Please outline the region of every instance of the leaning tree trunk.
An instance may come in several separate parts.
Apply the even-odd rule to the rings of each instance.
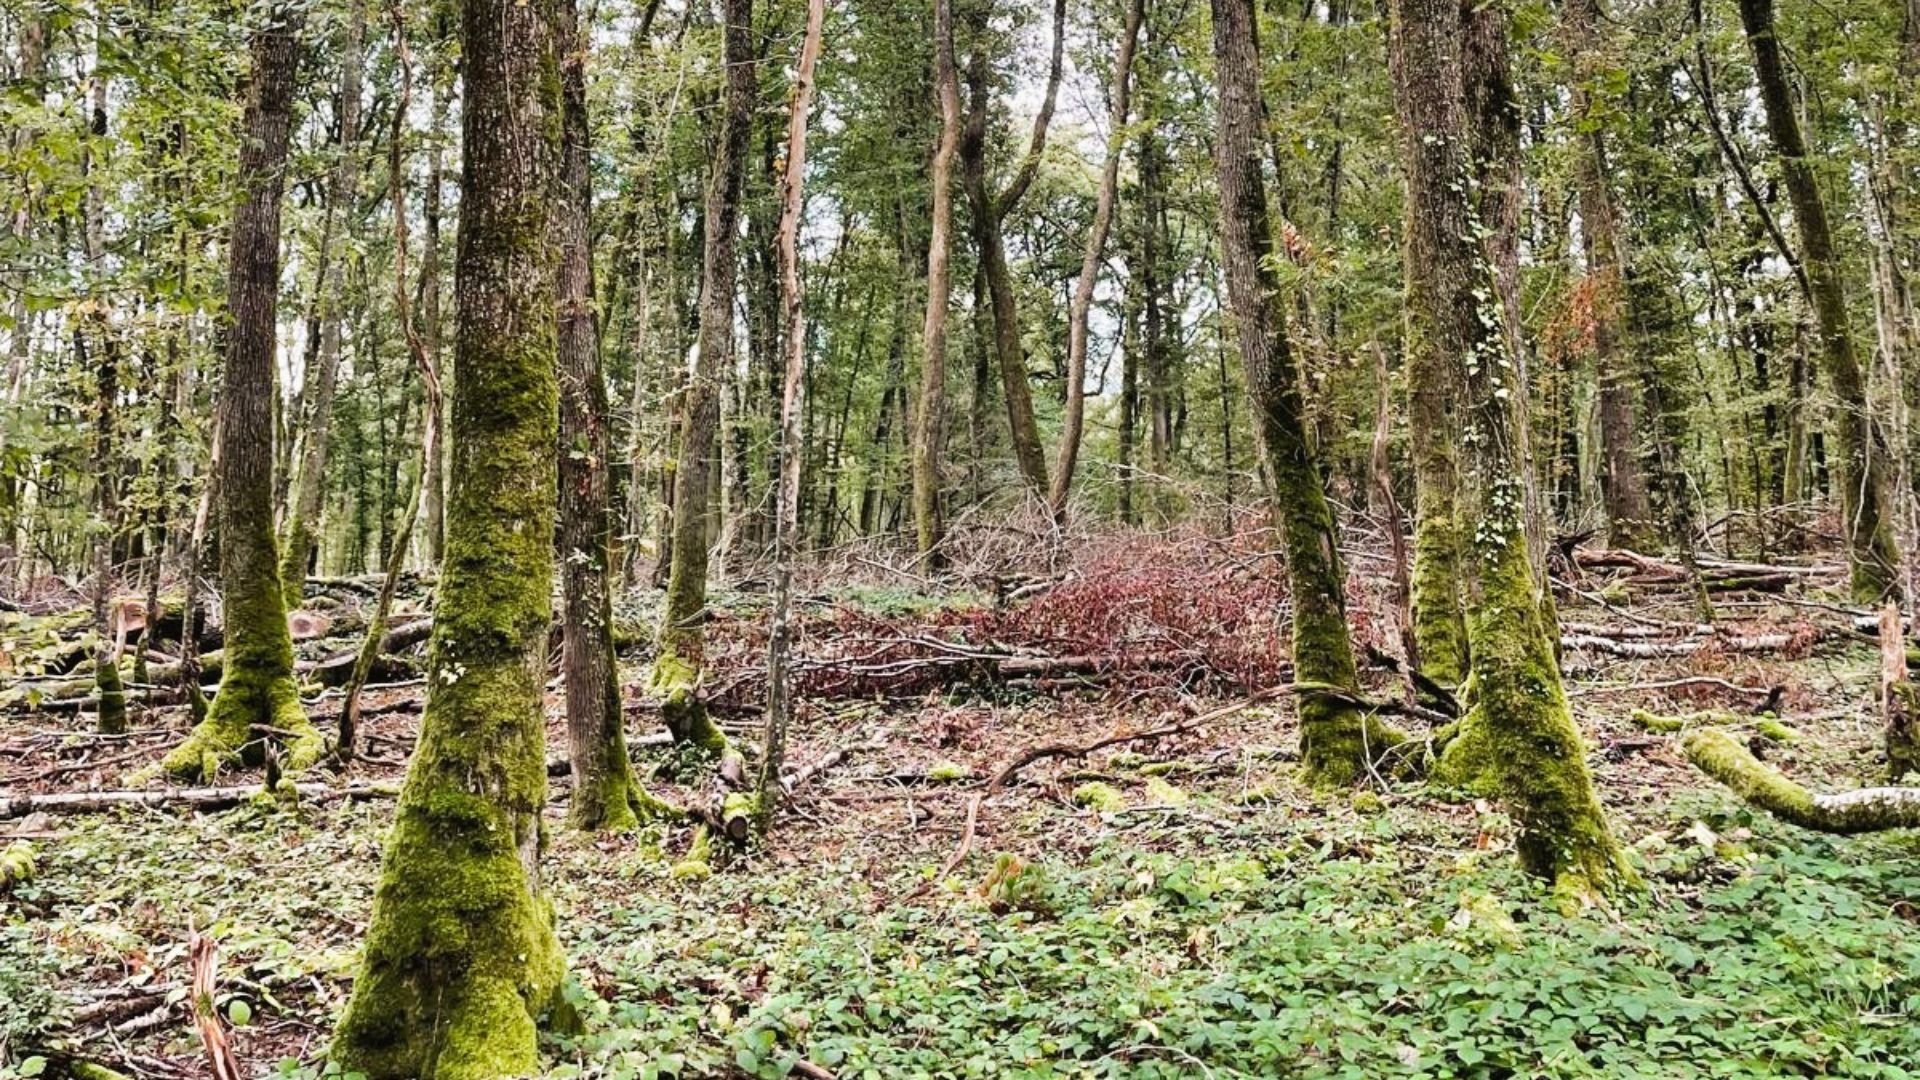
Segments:
[[[1452,431],[1464,425],[1460,487],[1461,556],[1475,701],[1439,764],[1442,779],[1486,786],[1509,799],[1519,828],[1518,851],[1526,869],[1551,879],[1566,902],[1583,904],[1634,878],[1608,828],[1585,764],[1584,745],[1566,704],[1528,540],[1527,464],[1513,404],[1521,371],[1501,294],[1498,240],[1480,220],[1481,205],[1475,200],[1466,89],[1462,82],[1463,14],[1457,0],[1394,0],[1390,56],[1408,188],[1407,276],[1410,331],[1416,343],[1448,361],[1463,404]]]
[[[324,267],[317,305],[319,319],[317,365],[307,373],[312,382],[305,393],[306,413],[301,419],[302,447],[286,530],[286,542],[280,571],[288,607],[298,607],[320,524],[333,407],[341,358],[342,324],[346,305],[345,258],[330,249],[342,240],[355,216],[357,165],[354,157],[358,141],[365,26],[364,1],[356,0],[351,4],[342,64],[339,137],[336,156],[328,181],[326,218],[319,257]]]
[[[1337,530],[1306,428],[1300,373],[1290,346],[1281,284],[1273,266],[1274,247],[1261,165],[1265,113],[1259,87],[1260,58],[1252,0],[1213,0],[1213,36],[1219,99],[1219,128],[1215,142],[1221,209],[1221,256],[1233,326],[1270,470],[1275,516],[1281,522],[1293,605],[1293,649],[1299,705],[1303,762],[1316,782],[1345,786],[1364,780],[1406,737],[1352,704],[1359,695],[1358,675],[1345,613],[1344,572],[1338,552]]]
[[[551,609],[556,442],[555,263],[548,223],[560,150],[560,76],[551,0],[467,0],[463,7],[464,157],[456,292],[457,326],[447,551],[440,580],[423,725],[387,844],[360,970],[331,1050],[335,1063],[376,1080],[475,1080],[539,1074],[535,1021],[556,1002],[564,962],[538,880],[546,786],[542,693]]]
[[[1063,426],[1049,497],[1050,508],[1056,519],[1064,515],[1076,467],[1084,427],[1086,358],[1089,315],[1117,191],[1119,165],[1128,109],[1129,78],[1145,0],[1132,0],[1126,15],[1110,93],[1109,138],[1095,210],[1069,312],[1069,341]]]
[[[255,30],[239,169],[244,195],[236,209],[229,252],[228,331],[217,430],[220,562],[225,638],[221,685],[205,719],[162,761],[163,770],[178,777],[211,780],[224,764],[261,745],[256,736],[270,735],[288,742],[283,772],[297,772],[319,758],[325,744],[303,712],[297,692],[273,527],[273,440],[274,352],[279,271],[280,213],[292,102],[297,74],[300,7],[277,4],[265,12],[266,24]]]
[[[923,330],[922,375],[911,448],[912,492],[918,550],[924,559],[934,562],[943,533],[940,509],[940,470],[946,402],[946,328],[950,298],[950,238],[952,214],[951,176],[960,125],[951,0],[935,0],[935,87],[941,120],[939,141],[932,163],[932,214],[927,266],[928,289]]]
[[[1775,28],[1773,0],[1740,0],[1741,15],[1753,57],[1769,134],[1779,161],[1801,244],[1801,257],[1811,298],[1820,352],[1838,404],[1837,433],[1839,442],[1841,506],[1847,530],[1853,595],[1858,602],[1875,602],[1899,592],[1900,560],[1894,541],[1887,486],[1887,447],[1872,414],[1849,322],[1845,286],[1825,204],[1809,158],[1809,150],[1798,121]]]
[[[726,736],[712,722],[699,695],[702,676],[712,494],[722,376],[731,359],[736,268],[736,225],[757,84],[752,22],[752,0],[725,0],[723,57],[726,76],[722,113],[712,151],[704,215],[704,244],[697,365],[683,391],[679,459],[675,473],[671,566],[649,687],[661,701],[662,718],[678,743],[718,757],[728,751]]]
[[[560,404],[559,455],[559,544],[563,590],[562,669],[565,683],[569,759],[573,778],[568,822],[580,830],[629,829],[658,808],[633,777],[626,743],[612,629],[610,455],[609,406],[593,305],[590,149],[585,70],[589,40],[578,22],[574,0],[557,0],[558,39],[566,45],[562,63],[563,147],[553,223],[559,255],[557,336]]]

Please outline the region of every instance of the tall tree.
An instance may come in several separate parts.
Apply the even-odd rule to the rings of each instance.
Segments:
[[[994,330],[994,349],[1000,370],[1013,447],[1022,476],[1035,496],[1045,499],[1050,492],[1045,454],[1033,408],[1014,281],[1006,256],[1005,222],[1031,189],[1044,153],[1062,75],[1066,0],[1054,0],[1052,46],[1047,80],[1026,153],[1006,186],[997,192],[990,190],[987,173],[987,140],[992,101],[989,62],[984,43],[977,40],[967,68],[968,112],[959,145],[963,184],[969,201],[975,243],[987,277]],[[983,3],[973,8],[975,38],[984,37],[990,5]]]
[[[1467,14],[1458,0],[1392,0],[1391,63],[1407,187],[1406,279],[1411,346],[1430,351],[1424,362],[1447,365],[1443,378],[1457,389],[1462,407],[1452,431],[1463,425],[1459,503],[1463,582],[1475,701],[1440,761],[1441,778],[1485,784],[1508,798],[1520,830],[1518,848],[1523,866],[1550,879],[1568,903],[1586,903],[1632,879],[1632,873],[1608,829],[1561,686],[1553,637],[1544,619],[1541,581],[1528,548],[1528,463],[1515,402],[1520,366],[1499,281],[1501,256],[1497,223],[1483,221],[1484,201],[1475,197],[1477,172],[1463,69]]]
[[[677,743],[695,746],[715,756],[726,751],[726,738],[709,718],[699,694],[703,667],[705,609],[722,377],[732,358],[737,236],[740,196],[757,87],[751,0],[723,0],[723,62],[725,76],[720,115],[710,151],[704,214],[704,248],[699,305],[699,336],[695,366],[681,397],[682,424],[673,495],[671,567],[649,686],[662,703],[662,717]]]
[[[573,781],[568,820],[576,827],[589,830],[630,828],[658,808],[634,779],[628,756],[613,640],[610,559],[613,521],[609,477],[609,403],[600,354],[593,285],[591,213],[592,186],[586,76],[589,41],[577,18],[574,0],[556,0],[557,36],[562,52],[563,145],[558,189],[553,204],[553,226],[559,255],[557,344],[559,380],[559,547],[562,581],[562,670],[565,683],[568,749]]]
[[[287,606],[298,607],[320,523],[326,466],[341,357],[342,327],[347,307],[344,254],[334,251],[356,216],[358,163],[355,156],[359,139],[366,14],[364,0],[351,0],[346,30],[339,97],[339,132],[335,158],[327,181],[325,218],[318,256],[322,271],[316,303],[318,319],[318,347],[303,396],[305,411],[300,420],[301,450],[288,519],[281,573]]]
[[[934,0],[935,90],[941,119],[939,140],[932,163],[932,209],[927,265],[927,298],[923,330],[922,370],[912,449],[913,503],[918,549],[924,558],[934,559],[943,534],[940,503],[940,461],[943,451],[946,369],[946,327],[950,297],[950,263],[952,207],[951,176],[960,127],[952,0]]]
[[[1871,603],[1897,594],[1900,587],[1900,560],[1894,540],[1887,477],[1888,447],[1871,410],[1850,324],[1845,284],[1823,194],[1816,179],[1787,78],[1776,30],[1773,0],[1739,0],[1741,16],[1752,55],[1771,142],[1778,158],[1801,245],[1800,257],[1810,293],[1820,355],[1838,404],[1841,507],[1848,540],[1854,600]]]
[[[340,1067],[379,1080],[472,1080],[537,1074],[536,1018],[548,1012],[560,985],[563,961],[538,879],[546,787],[542,694],[551,610],[556,474],[556,273],[550,219],[560,152],[562,109],[554,0],[465,0],[462,11],[464,160],[456,290],[457,327],[447,552],[439,586],[421,731],[385,851],[363,959],[331,1051]]]
[[[314,762],[324,750],[323,740],[302,711],[293,674],[293,654],[282,590],[273,523],[274,361],[279,272],[281,206],[303,8],[278,2],[263,11],[264,23],[254,29],[238,171],[244,194],[234,212],[229,254],[225,363],[219,401],[216,485],[220,510],[220,573],[224,622],[224,652],[220,687],[205,719],[163,761],[164,770],[176,776],[210,779],[223,765],[269,736],[287,741],[285,772],[295,772]]]
[[[1273,263],[1275,248],[1261,160],[1265,149],[1265,107],[1260,92],[1260,56],[1253,0],[1213,0],[1213,43],[1219,99],[1215,157],[1219,177],[1221,258],[1232,321],[1271,479],[1274,517],[1281,523],[1293,605],[1293,650],[1302,737],[1302,759],[1316,781],[1348,786],[1366,777],[1406,737],[1355,704],[1360,685],[1345,610],[1345,576],[1338,549],[1338,533],[1307,429],[1299,368],[1289,339],[1283,289]]]
[[[1049,496],[1050,507],[1056,518],[1064,513],[1075,473],[1084,428],[1086,359],[1089,316],[1117,193],[1120,156],[1128,114],[1128,96],[1132,64],[1144,7],[1144,0],[1132,0],[1127,9],[1110,91],[1109,137],[1095,209],[1069,311],[1069,340],[1064,420]]]

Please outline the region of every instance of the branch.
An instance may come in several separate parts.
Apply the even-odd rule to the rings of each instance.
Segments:
[[[1681,740],[1682,751],[1693,764],[1751,804],[1797,826],[1826,833],[1853,834],[1900,828],[1920,828],[1920,788],[1900,787],[1865,788],[1837,794],[1816,794],[1754,757],[1750,750],[1722,729],[1708,728],[1688,732]]]

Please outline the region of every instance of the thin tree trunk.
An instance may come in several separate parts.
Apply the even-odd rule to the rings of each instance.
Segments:
[[[94,333],[99,354],[95,372],[95,413],[90,445],[97,518],[91,529],[92,596],[95,679],[98,702],[96,728],[102,733],[121,733],[127,729],[126,701],[118,666],[120,644],[111,607],[114,578],[113,548],[120,526],[116,429],[119,388],[119,348],[108,313],[109,297],[95,297],[88,314],[74,323],[75,356],[83,369],[88,366],[86,335]],[[88,181],[83,211],[83,246],[90,276],[103,274],[105,200],[101,175],[106,165],[90,149],[83,155],[82,166]],[[90,146],[108,146],[107,76],[100,66],[103,12],[96,9],[89,110]]]
[[[309,368],[305,415],[300,418],[302,451],[295,479],[280,573],[288,607],[298,607],[319,528],[325,489],[325,474],[341,351],[342,323],[347,306],[343,257],[335,257],[329,249],[352,229],[357,196],[359,127],[366,14],[364,0],[354,0],[350,5],[342,65],[339,139],[327,186],[327,206],[321,258],[326,265],[317,303],[319,316],[317,368]]]
[[[777,809],[786,735],[792,712],[787,673],[792,634],[790,619],[793,563],[797,557],[800,526],[798,515],[803,447],[800,426],[803,402],[806,349],[805,318],[798,240],[803,207],[808,125],[825,14],[825,0],[808,0],[806,25],[793,89],[785,159],[780,180],[781,208],[778,235],[780,279],[786,353],[781,397],[778,482],[775,490],[774,577],[773,611],[768,646],[768,695],[764,745],[755,797],[757,814],[763,826]]]
[[[1049,496],[1050,509],[1057,519],[1064,515],[1074,476],[1084,426],[1086,358],[1089,315],[1117,193],[1119,164],[1127,119],[1131,68],[1145,0],[1130,0],[1112,80],[1107,154],[1097,195],[1095,213],[1069,311],[1069,340],[1064,419]]]
[[[1233,326],[1273,483],[1273,516],[1281,523],[1293,606],[1293,656],[1301,727],[1302,759],[1314,781],[1331,786],[1349,786],[1365,779],[1406,736],[1352,704],[1360,689],[1345,607],[1345,575],[1338,551],[1338,534],[1306,428],[1300,373],[1290,345],[1282,287],[1271,261],[1275,253],[1261,163],[1266,117],[1260,91],[1260,55],[1252,0],[1212,0],[1213,38],[1219,98],[1219,124],[1215,144],[1221,208],[1221,256]]]
[[[316,761],[324,749],[323,740],[303,713],[297,692],[272,519],[274,356],[279,275],[280,213],[298,57],[297,39],[302,16],[297,6],[277,4],[262,13],[266,22],[254,30],[239,162],[243,198],[235,209],[229,250],[228,331],[217,427],[221,573],[225,635],[221,686],[204,720],[162,762],[166,773],[207,782],[244,751],[253,758],[260,732],[287,741],[283,773],[295,773]]]
[[[464,0],[462,37],[464,156],[456,296],[457,324],[447,557],[440,579],[423,724],[387,842],[359,974],[331,1047],[334,1062],[375,1080],[526,1076],[540,1072],[535,1024],[557,1000],[564,961],[538,880],[546,786],[541,699],[550,624],[556,472],[555,267],[549,218],[558,164],[562,109],[553,0]]]
[[[927,265],[927,295],[922,340],[922,371],[912,444],[912,483],[917,549],[926,563],[938,565],[938,547],[944,534],[940,503],[941,485],[940,466],[946,405],[946,329],[950,299],[949,259],[952,212],[951,176],[960,125],[951,0],[934,0],[935,88],[940,116],[940,139],[932,162],[932,213]]]
[[[704,627],[710,538],[710,511],[714,504],[715,468],[722,375],[730,365],[736,271],[735,234],[757,79],[752,40],[752,0],[724,0],[723,58],[726,75],[722,112],[712,150],[706,197],[698,359],[684,393],[680,445],[674,486],[672,561],[650,683],[652,692],[662,701],[662,717],[677,742],[697,746],[716,756],[727,751],[726,738],[707,715],[699,694],[704,661]]]
[[[442,210],[442,191],[444,187],[442,137],[446,129],[447,101],[450,89],[436,84],[432,87],[430,156],[424,202],[424,221],[420,294],[421,340],[436,371],[441,363],[441,284],[442,262],[440,240]],[[445,530],[445,446],[426,457],[420,526],[422,555],[429,568],[438,568],[443,559]],[[444,430],[445,413],[436,418]]]
[[[1886,477],[1887,447],[1867,401],[1865,382],[1850,329],[1842,270],[1834,246],[1825,202],[1814,175],[1788,83],[1775,29],[1773,0],[1740,0],[1741,16],[1753,57],[1769,134],[1780,164],[1801,242],[1801,257],[1809,286],[1822,359],[1837,400],[1841,503],[1848,538],[1853,597],[1857,602],[1873,602],[1898,594],[1900,578],[1899,556],[1894,543]]]

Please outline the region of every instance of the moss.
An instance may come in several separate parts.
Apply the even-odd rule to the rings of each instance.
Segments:
[[[1107,812],[1116,811],[1125,808],[1125,799],[1117,789],[1107,783],[1099,781],[1090,781],[1073,788],[1072,797],[1075,804],[1098,811]]]
[[[88,1061],[76,1059],[66,1062],[65,1069],[67,1076],[74,1080],[128,1080],[127,1076],[110,1068]]]
[[[1153,804],[1163,806],[1184,806],[1190,801],[1188,794],[1159,776],[1149,776],[1144,785],[1147,798]]]
[[[16,841],[0,852],[0,893],[4,893],[16,885],[30,881],[34,876],[36,865],[36,856],[33,846],[26,841]]]
[[[1265,805],[1282,801],[1279,789],[1273,785],[1258,785],[1243,790],[1235,794],[1233,801],[1239,805],[1248,806]]]
[[[702,880],[712,875],[711,833],[707,826],[701,824],[694,831],[688,851],[683,859],[673,864],[669,872],[672,878],[684,880]]]
[[[1892,788],[1867,789],[1842,795],[1819,796],[1754,757],[1750,750],[1723,729],[1705,728],[1691,731],[1681,740],[1682,751],[1693,764],[1749,803],[1795,825],[1825,833],[1850,834],[1920,826],[1920,789]]]
[[[1362,790],[1354,793],[1351,804],[1356,813],[1367,815],[1376,815],[1382,813],[1386,810],[1386,805],[1383,799],[1375,792],[1368,790]]]
[[[1658,734],[1673,734],[1684,730],[1689,724],[1689,717],[1656,714],[1648,710],[1636,708],[1630,714],[1634,724],[1643,730]]]
[[[98,706],[97,730],[104,734],[121,734],[128,730],[126,697],[116,658],[111,655],[111,649],[103,649],[95,663],[95,676]]]
[[[951,761],[938,762],[928,770],[926,776],[928,782],[940,784],[947,783],[953,783],[965,780],[971,775],[967,767]]]
[[[1562,908],[1584,907],[1639,881],[1610,832],[1585,762],[1586,745],[1574,724],[1561,685],[1552,639],[1543,627],[1524,539],[1516,525],[1503,536],[1490,537],[1476,552],[1479,592],[1471,612],[1473,705],[1459,735],[1445,750],[1437,776],[1472,788],[1488,784],[1505,800],[1518,828],[1516,848],[1524,868],[1553,882],[1555,894]]]
[[[1773,717],[1762,717],[1754,721],[1754,729],[1760,735],[1772,741],[1785,744],[1795,744],[1802,738],[1797,730]]]
[[[1457,528],[1450,514],[1427,506],[1438,498],[1427,494],[1423,488],[1420,499],[1421,511],[1415,526],[1410,584],[1413,631],[1422,673],[1448,689],[1459,686],[1468,674],[1468,644],[1459,584],[1460,579]]]
[[[1888,759],[1890,777],[1897,782],[1910,774],[1920,774],[1920,686],[1904,680],[1892,684],[1888,689],[1890,695],[1885,736],[1885,748]]]
[[[648,690],[659,702],[662,719],[678,746],[709,762],[719,761],[734,752],[726,735],[713,722],[700,695],[702,672],[697,660],[671,647],[671,638],[663,637],[659,651],[649,672]]]

